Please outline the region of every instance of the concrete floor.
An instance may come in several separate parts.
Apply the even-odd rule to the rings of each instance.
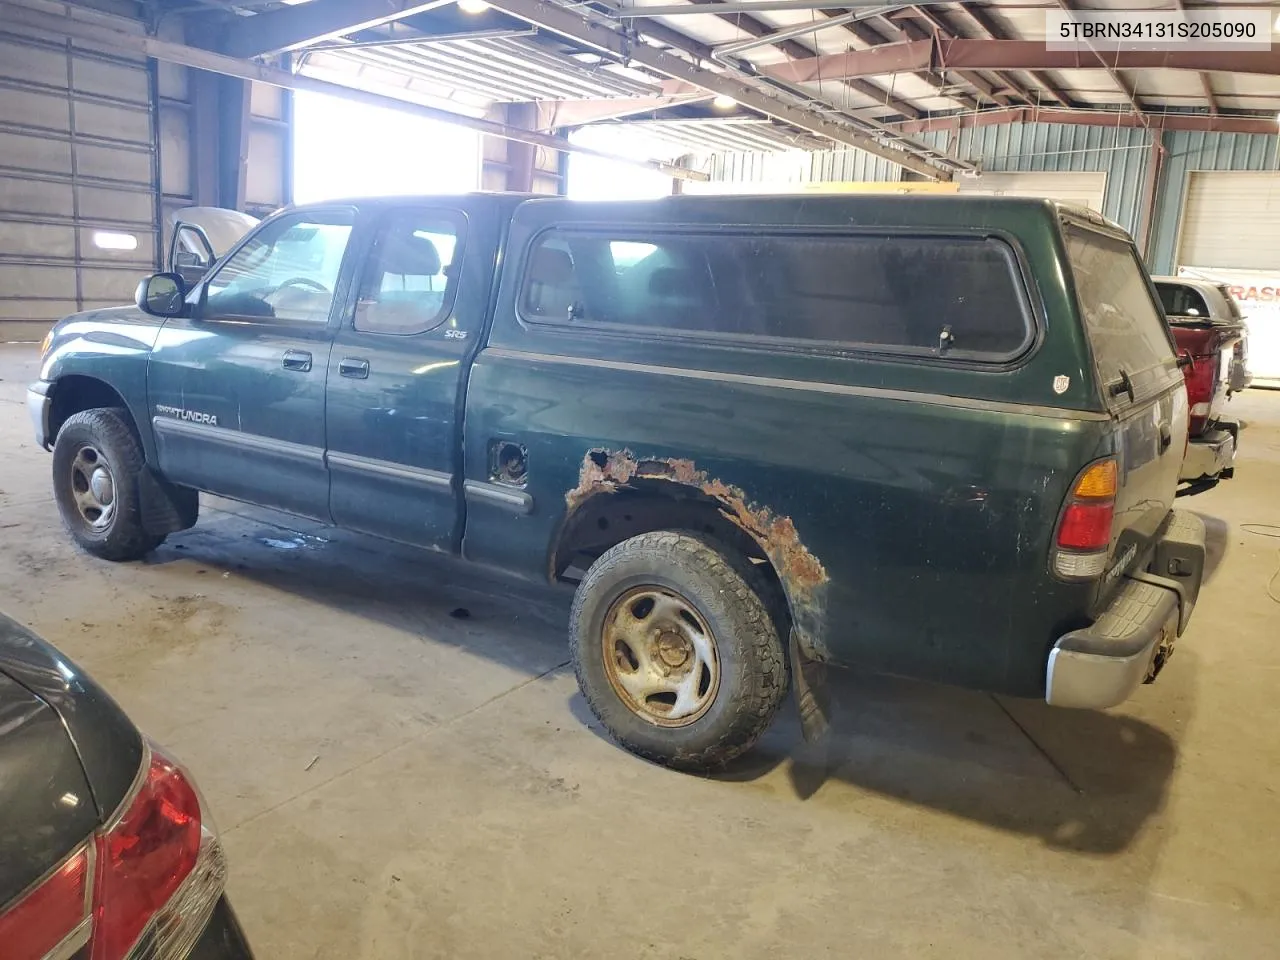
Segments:
[[[62,531],[49,495],[49,457],[31,443],[22,390],[36,370],[33,347],[0,347],[0,609],[30,624],[92,672],[149,733],[184,759],[200,781],[230,850],[230,892],[260,958],[760,958],[1273,958],[1280,955],[1280,695],[1280,609],[1265,591],[1280,562],[1280,541],[1244,532],[1244,522],[1280,523],[1280,393],[1247,392],[1230,405],[1246,422],[1237,479],[1184,503],[1208,520],[1215,565],[1192,624],[1161,680],[1110,714],[1053,711],[1041,704],[884,679],[841,676],[837,729],[821,744],[805,748],[791,707],[748,761],[723,778],[681,776],[633,758],[607,740],[585,710],[566,660],[567,597],[499,581],[473,570],[219,500],[206,503],[200,525],[171,539],[148,564],[110,565],[77,552]]]

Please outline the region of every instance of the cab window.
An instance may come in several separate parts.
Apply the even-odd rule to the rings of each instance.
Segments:
[[[211,316],[230,316],[322,324],[327,323],[343,257],[352,229],[351,214],[341,211],[281,217],[265,225],[216,271],[208,282],[205,312]]]
[[[846,348],[1000,363],[1017,355],[1031,343],[1034,322],[1012,248],[999,239],[967,236],[848,236],[710,232],[655,234],[558,229],[543,233],[531,251],[522,291],[521,312],[527,321],[649,330],[839,350]]]
[[[362,277],[354,324],[357,331],[396,335],[410,335],[426,332],[437,327],[449,317],[456,292],[463,231],[461,217],[446,212],[405,209],[387,217],[377,235]]]
[[[1202,295],[1192,287],[1165,283],[1157,283],[1156,288],[1166,315],[1173,317],[1190,317],[1202,320],[1210,320],[1210,310]]]

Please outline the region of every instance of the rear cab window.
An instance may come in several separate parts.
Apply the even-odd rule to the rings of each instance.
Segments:
[[[1076,297],[1093,352],[1100,383],[1109,404],[1127,403],[1132,387],[1132,401],[1140,401],[1165,390],[1169,384],[1169,370],[1177,371],[1174,346],[1164,315],[1151,293],[1146,274],[1130,241],[1070,223],[1065,227],[1066,250],[1074,278]]]
[[[1210,319],[1210,309],[1203,296],[1195,288],[1179,284],[1157,283],[1156,287],[1165,313],[1171,318],[1180,317],[1188,317],[1204,320]]]
[[[999,239],[979,236],[845,236],[616,229],[556,228],[540,233],[529,255],[519,301],[526,322],[637,332],[656,331],[716,340],[763,341],[784,346],[858,350],[1003,363],[1028,348],[1036,330],[1013,248]]]

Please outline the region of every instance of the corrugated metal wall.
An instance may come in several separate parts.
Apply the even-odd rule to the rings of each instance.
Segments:
[[[709,172],[713,180],[734,182],[773,183],[895,181],[901,180],[901,167],[860,150],[810,152],[792,151],[769,153],[736,152],[713,155]]]
[[[941,132],[922,135],[920,139],[936,149],[944,149],[960,159],[980,163],[983,170],[995,172],[1062,171],[1103,171],[1107,176],[1103,213],[1136,234],[1138,228],[1151,136],[1144,129],[1075,125],[1033,123],[999,125],[964,129],[956,134]]]
[[[1107,175],[1103,212],[1136,235],[1141,227],[1141,213],[1153,135],[1141,128],[1032,123],[999,125],[921,134],[918,139],[935,149],[945,149],[958,158],[980,163],[986,172],[1069,171],[1101,171]],[[1188,175],[1192,171],[1219,170],[1280,171],[1280,137],[1249,134],[1169,132],[1163,137],[1167,153],[1160,172],[1149,261],[1154,273],[1171,272]],[[729,153],[713,156],[710,169],[713,180],[780,184],[819,181],[900,180],[900,167],[857,150],[804,153]]]
[[[1196,171],[1280,171],[1280,136],[1240,134],[1177,132],[1166,134],[1165,145],[1167,150],[1157,197],[1152,251],[1149,260],[1153,272],[1159,274],[1172,273],[1189,174]]]

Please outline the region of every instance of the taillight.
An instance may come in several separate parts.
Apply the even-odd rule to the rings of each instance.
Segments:
[[[1214,356],[1201,356],[1196,358],[1194,366],[1186,368],[1184,375],[1188,398],[1190,402],[1189,419],[1189,434],[1196,437],[1203,432],[1208,422],[1218,378],[1219,357],[1216,353]]]
[[[0,915],[0,940],[6,960],[43,960],[49,956],[63,957],[70,956],[90,939],[90,914],[94,848],[89,843],[77,850],[50,875],[8,910]]]
[[[153,749],[150,764],[132,801],[110,828],[96,836],[98,863],[94,899],[94,926],[92,960],[119,960],[125,956],[153,916],[164,906],[195,867],[199,856],[202,836],[200,801],[192,785],[175,764]]]
[[[195,786],[179,765],[148,745],[137,781],[111,821],[14,906],[0,915],[0,957],[4,960],[40,960],[85,956],[93,960],[176,960],[187,957],[207,924],[225,887],[226,871],[223,853]]]
[[[1067,499],[1056,531],[1053,567],[1056,574],[1064,579],[1077,580],[1092,579],[1104,571],[1108,559],[1118,481],[1117,465],[1115,459],[1106,459],[1090,465],[1078,476]]]

